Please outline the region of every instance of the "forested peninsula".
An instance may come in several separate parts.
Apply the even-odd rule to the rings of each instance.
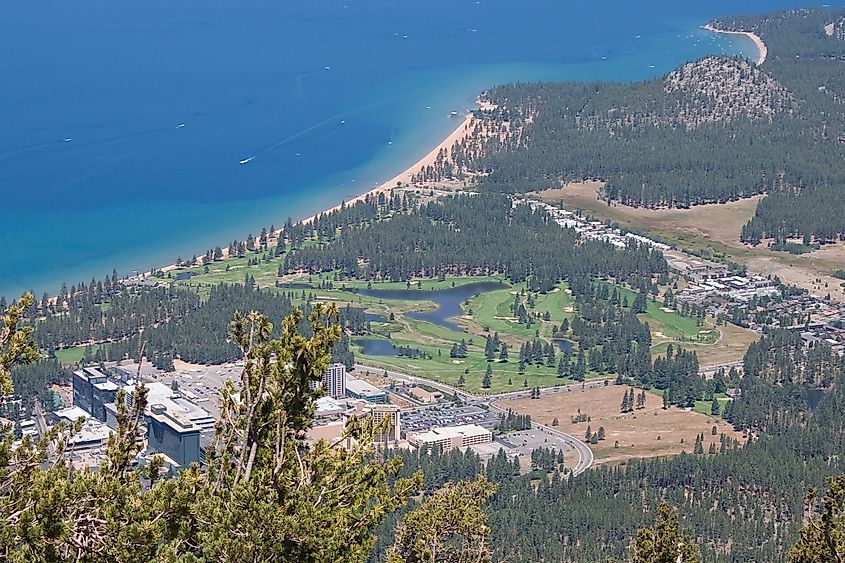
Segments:
[[[448,158],[420,173],[427,178],[474,176],[483,191],[521,193],[559,187],[567,182],[591,179],[604,181],[603,198],[630,206],[683,208],[706,203],[722,203],[759,194],[768,194],[742,232],[742,241],[754,244],[766,238],[802,237],[822,243],[837,240],[845,231],[845,202],[838,192],[845,186],[845,70],[844,11],[811,8],[765,15],[719,19],[709,22],[715,29],[753,31],[768,45],[768,56],[762,67],[737,57],[711,56],[685,64],[664,76],[631,84],[607,83],[519,83],[494,88],[483,94],[484,109],[478,111],[477,134],[454,146]]]

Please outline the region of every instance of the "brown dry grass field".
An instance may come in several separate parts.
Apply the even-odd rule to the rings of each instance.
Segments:
[[[754,247],[741,244],[739,238],[742,226],[752,217],[758,203],[763,196],[757,196],[734,202],[696,206],[690,209],[651,209],[627,207],[615,203],[610,205],[596,197],[604,183],[594,182],[569,183],[559,189],[544,191],[535,195],[548,202],[562,201],[572,208],[581,209],[599,218],[612,220],[633,229],[644,231],[659,239],[680,249],[709,251],[714,256],[724,256],[735,262],[748,266],[749,270],[760,275],[776,275],[785,282],[799,286],[817,294],[826,295],[829,291],[836,300],[845,300],[845,289],[840,288],[841,280],[832,277],[833,271],[845,265],[845,244],[830,245],[818,251],[802,255],[769,251],[765,243]]]
[[[750,344],[759,340],[761,335],[751,330],[742,328],[731,324],[717,327],[721,335],[719,339],[715,344],[701,345],[691,342],[672,342],[673,346],[696,351],[701,367],[730,363],[742,360]],[[653,356],[666,354],[666,345],[652,347]]]
[[[718,432],[742,440],[742,435],[721,419],[691,411],[674,408],[663,410],[661,396],[648,392],[645,409],[626,414],[620,414],[620,406],[627,387],[612,385],[543,395],[540,399],[518,399],[499,402],[498,406],[512,409],[521,414],[530,414],[533,420],[550,426],[555,417],[560,421],[557,429],[580,438],[584,437],[588,424],[594,433],[603,425],[607,439],[591,447],[594,453],[596,464],[615,464],[633,458],[639,458],[676,455],[685,452],[692,453],[697,433],[705,433],[704,451],[708,451],[710,443],[716,442],[717,451],[719,446],[719,435],[711,436],[711,429],[715,425]],[[571,419],[580,410],[591,418],[590,422],[572,424]],[[613,448],[618,440],[619,448]]]

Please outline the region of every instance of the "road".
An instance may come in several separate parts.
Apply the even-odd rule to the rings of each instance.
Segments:
[[[700,366],[699,373],[707,379],[712,379],[718,370],[723,369],[727,372],[733,367],[742,370],[744,363],[741,359],[737,361],[712,365]]]
[[[442,383],[406,374],[365,365],[359,363],[355,366],[358,373],[367,370],[373,373],[386,374],[390,379],[407,384],[424,384],[445,394],[456,395],[463,401],[469,403],[485,403],[492,412],[503,413],[507,411],[495,405],[494,401],[521,398],[529,398],[531,393],[530,389],[485,396],[478,396]],[[532,427],[540,432],[544,432],[561,440],[571,447],[579,456],[578,462],[571,468],[573,475],[577,475],[588,469],[594,462],[594,454],[585,442],[573,436],[537,422],[532,422]],[[611,379],[603,379],[586,382],[564,385],[540,389],[541,394],[569,392],[575,389],[590,388],[604,386]]]

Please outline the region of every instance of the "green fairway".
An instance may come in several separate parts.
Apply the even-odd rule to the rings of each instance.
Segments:
[[[524,283],[477,294],[462,306],[464,315],[452,318],[464,330],[458,331],[430,322],[412,318],[407,313],[432,310],[436,305],[429,292],[475,283],[490,282],[508,283],[504,276],[465,276],[442,279],[421,279],[408,282],[355,280],[339,280],[337,271],[314,275],[303,274],[283,277],[284,282],[295,285],[275,290],[292,294],[294,305],[300,305],[307,299],[344,306],[360,307],[385,318],[385,322],[371,322],[372,333],[389,339],[396,345],[419,349],[431,355],[433,359],[415,359],[360,355],[361,359],[372,365],[400,371],[418,372],[421,376],[455,384],[463,374],[468,389],[479,392],[487,363],[480,348],[486,336],[498,333],[500,340],[510,346],[510,363],[493,363],[492,392],[519,388],[527,378],[529,386],[547,386],[559,383],[555,367],[527,366],[525,375],[518,374],[518,351],[523,343],[538,337],[551,341],[555,329],[566,319],[570,321],[575,317],[575,301],[566,283],[561,283],[547,294],[529,294]],[[664,354],[669,343],[706,351],[718,340],[719,333],[710,321],[700,327],[697,318],[681,316],[677,311],[663,309],[661,303],[647,299],[646,312],[638,316],[651,328],[654,354]],[[269,251],[212,263],[205,274],[202,266],[190,268],[197,275],[178,284],[192,286],[202,294],[211,285],[219,283],[242,283],[248,273],[261,287],[275,287],[281,257],[271,257]],[[353,288],[385,290],[412,290],[414,299],[386,299],[366,296],[346,291]],[[462,340],[475,343],[467,360],[449,359],[451,347]],[[621,301],[633,303],[636,293],[630,289],[607,281],[611,292],[615,288]],[[525,309],[522,323],[513,309],[515,301]],[[72,352],[66,352],[64,357],[76,359]]]
[[[462,339],[472,339],[472,335],[465,332],[457,332],[436,324],[429,322],[411,318],[407,316],[403,316],[402,321],[412,334],[418,334],[442,341],[458,342]]]
[[[85,351],[85,346],[79,346],[75,347],[56,350],[55,353],[56,358],[59,363],[66,366],[73,366],[78,364],[83,358]],[[92,353],[97,351],[98,345],[92,345],[91,348]]]
[[[712,401],[699,400],[694,403],[693,411],[708,415],[711,415],[711,407]],[[725,412],[725,405],[731,400],[725,393],[718,393],[716,398],[720,406],[720,410],[719,417]]]
[[[677,310],[664,310],[662,303],[648,298],[646,302],[646,312],[639,315],[640,320],[649,324],[653,339],[658,347],[661,342],[670,341],[700,344],[714,344],[718,339],[718,331],[714,330],[712,321],[708,321],[703,325],[699,325],[697,317],[682,316]],[[625,298],[629,304],[633,304],[636,294],[632,289],[611,283],[607,283],[611,292],[616,288],[621,302]]]
[[[401,372],[457,386],[462,374],[465,380],[464,390],[477,393],[494,393],[522,389],[526,379],[528,387],[546,387],[571,383],[569,378],[558,378],[555,366],[551,368],[543,366],[527,365],[525,374],[520,375],[518,361],[500,362],[487,362],[481,348],[477,346],[471,347],[467,358],[450,358],[449,353],[451,346],[422,344],[411,340],[393,339],[395,346],[405,346],[416,349],[431,355],[431,359],[418,358],[364,355],[356,346],[356,356],[360,362],[373,367]],[[482,381],[488,365],[492,368],[491,385],[489,389],[482,389]]]
[[[529,312],[549,313],[551,320],[534,322],[529,328],[519,322],[511,309],[516,297],[524,303],[526,299],[518,293],[524,286],[519,286],[483,293],[470,299],[469,308],[472,312],[472,319],[482,330],[487,329],[491,332],[499,332],[501,337],[513,337],[522,340],[534,338],[538,334],[547,338],[551,337],[553,325],[560,325],[564,318],[572,319],[573,315],[574,300],[563,282],[550,293],[537,295],[533,306],[526,307]]]

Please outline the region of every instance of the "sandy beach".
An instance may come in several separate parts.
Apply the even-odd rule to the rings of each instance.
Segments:
[[[762,65],[766,60],[768,52],[767,47],[760,37],[753,32],[741,31],[729,31],[716,28],[709,24],[702,26],[702,28],[712,32],[719,33],[739,35],[745,35],[753,41],[758,50],[757,66]]]
[[[416,174],[424,167],[435,164],[437,157],[441,150],[450,151],[453,145],[464,138],[472,129],[474,117],[471,112],[467,114],[449,136],[448,136],[422,158],[394,177],[344,203],[347,205],[362,201],[369,196],[374,196],[380,193],[386,193],[395,188],[400,184],[406,184],[410,183],[412,176]],[[303,220],[303,223],[312,222],[318,215],[331,212],[340,208],[342,204],[338,204]]]

